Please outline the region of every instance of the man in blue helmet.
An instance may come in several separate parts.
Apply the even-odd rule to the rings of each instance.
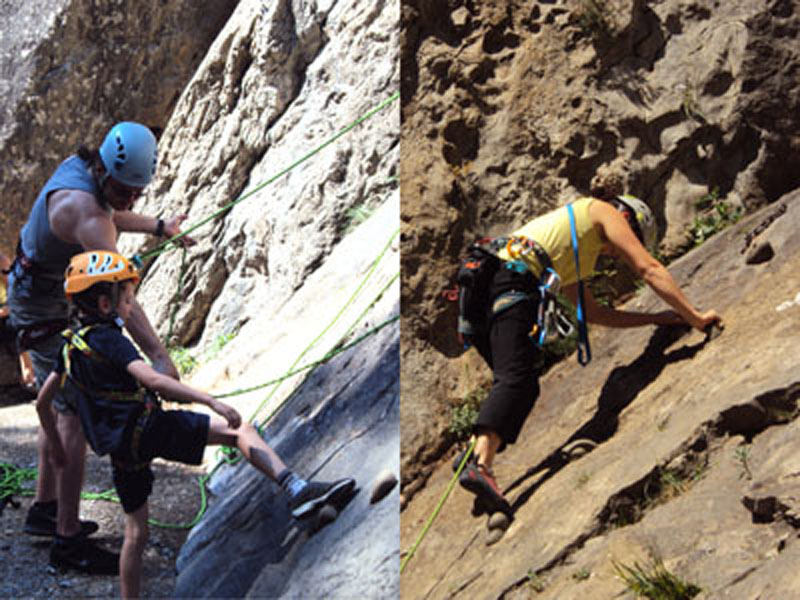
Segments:
[[[138,123],[122,121],[111,128],[98,151],[81,147],[76,154],[62,162],[41,190],[21,231],[15,260],[9,276],[8,297],[11,324],[18,332],[20,351],[29,350],[38,387],[52,370],[62,343],[60,332],[67,324],[68,306],[64,291],[64,272],[73,256],[87,250],[117,250],[116,241],[119,232],[139,232],[161,237],[178,235],[184,215],[164,220],[131,212],[132,206],[152,179],[156,168],[157,142],[152,130]],[[79,521],[79,502],[84,473],[86,441],[72,400],[63,393],[53,403],[57,416],[57,425],[66,453],[66,464],[58,467],[52,459],[52,447],[39,430],[37,495],[27,515],[24,529],[28,534],[55,537],[50,553],[50,563],[92,573],[118,573],[118,555],[99,548],[86,538],[99,527],[92,521]],[[178,372],[140,305],[135,303],[126,328],[158,371],[178,379]]]

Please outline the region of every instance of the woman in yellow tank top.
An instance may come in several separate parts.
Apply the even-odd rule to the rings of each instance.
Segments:
[[[625,311],[598,304],[587,287],[583,294],[583,310],[587,322],[612,327],[633,327],[649,325],[690,325],[700,331],[722,319],[714,310],[701,312],[692,305],[668,271],[648,250],[655,247],[657,230],[652,211],[641,200],[621,194],[621,185],[593,185],[592,196],[573,202],[576,235],[578,241],[580,274],[583,279],[594,271],[597,258],[602,254],[623,259],[671,308],[655,313]],[[473,338],[474,345],[493,371],[495,381],[487,398],[482,404],[475,428],[476,442],[471,462],[465,466],[459,479],[461,486],[477,495],[489,512],[501,511],[510,514],[511,508],[490,470],[496,453],[515,441],[539,394],[538,373],[533,366],[540,350],[530,339],[529,333],[536,321],[539,294],[531,293],[525,301],[520,301],[492,317],[487,331]],[[534,252],[515,252],[513,239],[535,240],[545,251],[562,282],[561,290],[574,304],[578,304],[578,278],[571,235],[570,218],[566,206],[527,222],[510,236],[511,243],[497,254],[503,260],[521,259],[529,271],[538,277],[543,268]],[[509,290],[519,290],[531,277],[514,269],[500,268],[494,278],[489,293],[493,300]]]

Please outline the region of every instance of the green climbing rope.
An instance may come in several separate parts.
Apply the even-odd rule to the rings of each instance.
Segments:
[[[355,300],[376,270],[378,265],[399,233],[399,227],[392,235],[372,264],[370,268],[357,287],[332,320],[325,328],[300,354],[294,362],[289,368],[291,372],[316,343],[328,332]],[[269,394],[260,404],[256,409],[251,419],[255,419],[258,414],[273,396],[278,389],[277,384]],[[357,323],[348,328],[341,339],[345,339]],[[397,275],[387,284],[387,288],[396,279]],[[385,287],[378,296],[379,299],[386,289]],[[372,307],[375,301],[373,301],[367,308],[367,310]],[[290,377],[288,375],[279,381]]]
[[[198,228],[215,219],[243,201],[257,193],[298,166],[314,156],[356,127],[399,99],[400,95],[398,91],[319,145],[274,175],[227,204],[214,213],[178,234],[166,240],[147,253],[133,258],[140,264],[144,261],[176,247],[175,242],[191,233]]]
[[[133,257],[134,262],[141,268],[144,261],[172,249],[178,248],[176,241],[225,213],[235,206],[258,192],[312,157],[353,129],[400,98],[400,94],[397,92],[351,123],[324,142],[271,177],[240,196],[209,216],[178,234],[166,240],[147,253]],[[36,479],[36,469],[24,469],[5,463],[0,463],[0,502],[13,502],[13,495],[32,496],[35,492],[22,484]],[[295,374],[319,366],[400,318],[396,316],[386,321],[350,343],[326,354],[323,358],[298,369],[293,369],[306,353],[334,323],[329,325],[300,356],[286,375],[270,382],[235,392],[215,396],[221,398],[244,393],[279,383]],[[190,522],[174,524],[164,523],[154,519],[147,520],[152,525],[164,528],[189,529],[199,522],[207,508],[206,484],[219,466],[237,460],[230,457],[235,453],[235,449],[229,449],[225,460],[218,462],[210,473],[197,478],[201,494],[201,505],[196,515]],[[98,493],[85,492],[80,495],[84,499],[120,502],[113,489]],[[182,294],[183,279],[185,275],[186,247],[183,251],[178,289],[173,297],[173,301],[177,302]],[[172,335],[177,310],[173,309],[170,316],[168,339]],[[381,258],[397,234],[396,232],[381,254]],[[365,280],[352,296],[351,301],[356,297]],[[368,276],[371,275],[377,264],[376,260]],[[344,307],[334,320],[338,319],[344,311]],[[354,328],[355,323],[347,332],[343,338]],[[268,401],[269,396],[257,411]],[[396,274],[390,284],[397,278]]]
[[[445,502],[449,496],[456,482],[473,451],[477,440],[473,439],[469,447],[444,493],[411,548],[401,562],[400,573],[402,574],[406,566],[411,559],[436,518],[443,507]]]

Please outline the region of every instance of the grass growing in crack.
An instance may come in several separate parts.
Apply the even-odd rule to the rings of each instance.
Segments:
[[[685,581],[667,570],[661,558],[655,556],[649,563],[644,565],[635,561],[631,567],[612,560],[613,566],[618,576],[637,597],[643,597],[652,600],[684,600],[693,598],[702,591],[700,587],[690,582]]]
[[[181,346],[178,346],[169,348],[169,354],[172,361],[174,363],[180,374],[186,375],[192,372],[199,364],[197,359],[190,353],[189,349]]]
[[[686,479],[676,472],[670,470],[666,470],[662,472],[660,480],[661,488],[660,498],[665,499],[671,498],[679,495],[685,492],[688,488],[688,483]]]
[[[748,461],[750,454],[750,447],[746,445],[742,445],[737,448],[734,455],[736,460],[741,464],[742,470],[739,476],[740,479],[747,478],[745,479],[752,480],[752,475]]]
[[[238,332],[235,331],[227,334],[220,334],[212,343],[207,354],[207,359],[212,359],[218,356],[219,354],[226,345],[235,338]]]
[[[346,221],[343,229],[345,234],[349,233],[368,220],[370,216],[374,213],[375,208],[364,204],[352,207],[346,211]]]
[[[488,389],[481,387],[477,387],[467,394],[461,404],[452,408],[450,422],[448,427],[450,432],[455,435],[458,440],[464,440],[468,438],[471,433],[478,416],[481,404],[488,394]]]
[[[608,7],[600,0],[581,0],[580,4],[575,14],[576,19],[579,26],[584,33],[590,36],[609,36],[613,35],[613,28],[610,23],[607,15]]]
[[[716,233],[739,221],[744,211],[741,207],[734,207],[729,203],[719,198],[719,187],[714,187],[711,192],[705,195],[697,201],[696,208],[701,211],[696,217],[688,229],[689,242],[695,247],[700,245]]]
[[[527,574],[527,583],[528,587],[538,594],[543,592],[546,586],[542,578],[532,569],[530,569]]]
[[[689,456],[685,465],[677,468],[663,467],[656,469],[642,482],[640,487],[621,494],[610,499],[602,519],[605,523],[604,527],[610,530],[627,526],[637,522],[641,519],[645,512],[684,493],[705,476],[708,468],[707,460],[702,457]]]
[[[666,468],[661,470],[658,477],[657,486],[657,491],[654,496],[648,497],[644,508],[649,508],[665,502],[686,492],[692,485],[696,483],[704,477],[708,466],[705,462],[695,464],[690,470],[682,469]]]
[[[687,119],[692,120],[701,121],[701,122],[706,120],[700,109],[695,88],[689,81],[684,84],[681,105],[682,111]]]
[[[591,576],[591,572],[586,568],[582,568],[572,574],[572,578],[577,581],[585,581]]]

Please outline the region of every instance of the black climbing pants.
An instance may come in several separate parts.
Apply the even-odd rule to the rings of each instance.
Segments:
[[[487,307],[488,329],[473,339],[476,348],[492,370],[494,378],[492,387],[488,396],[482,403],[475,429],[486,428],[498,433],[502,440],[500,451],[507,445],[515,442],[539,395],[539,374],[535,365],[542,349],[528,336],[536,320],[538,304],[538,290],[532,289],[531,274],[522,275],[501,268],[493,280],[490,297],[494,299],[503,293],[512,290],[523,291],[529,294],[529,299],[520,301],[496,315],[492,315],[491,307]]]

